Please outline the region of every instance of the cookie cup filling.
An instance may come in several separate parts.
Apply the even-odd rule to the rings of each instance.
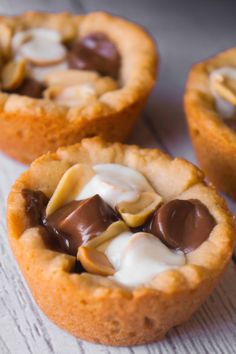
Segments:
[[[133,146],[106,143],[98,138],[83,140],[81,144],[59,149],[56,153],[44,155],[33,163],[28,171],[18,179],[13,187],[8,200],[8,224],[11,246],[36,302],[49,318],[64,329],[81,338],[94,342],[115,345],[131,345],[151,342],[162,338],[170,328],[187,320],[202,303],[216,285],[232,253],[234,234],[233,220],[223,201],[212,188],[205,185],[201,172],[183,159],[173,159],[158,150],[143,149]],[[77,274],[73,272],[76,257],[50,250],[46,247],[42,237],[42,226],[30,228],[24,207],[25,203],[21,192],[24,188],[43,191],[49,199],[52,196],[63,174],[72,166],[79,163],[85,163],[89,165],[115,163],[131,168],[143,174],[162,197],[165,202],[175,199],[198,199],[206,206],[216,221],[216,225],[205,242],[193,252],[187,254],[187,264],[161,272],[149,282],[141,286],[124,286],[107,277],[85,273]]]
[[[235,63],[236,49],[232,48],[209,59],[193,66],[191,70],[187,81],[184,100],[186,117],[193,145],[199,162],[209,180],[213,182],[215,186],[235,199],[236,195],[236,135],[233,126],[233,122],[235,119],[235,106],[227,101],[232,99],[232,82],[235,81],[235,72],[236,67]]]
[[[72,40],[85,38],[90,35],[102,32],[114,45],[118,50],[121,60],[117,81],[118,87],[114,86],[114,80],[89,85],[81,85],[63,89],[58,84],[54,84],[46,91],[44,100],[19,95],[17,92],[9,94],[5,92],[0,92],[0,125],[2,132],[0,143],[0,148],[12,156],[24,162],[30,162],[35,158],[48,151],[55,151],[56,148],[74,143],[87,136],[99,135],[111,141],[116,140],[124,140],[130,132],[145,102],[156,79],[157,57],[155,45],[149,35],[138,26],[120,18],[103,13],[93,13],[85,15],[27,13],[21,16],[13,17],[1,17],[1,24],[2,30],[8,33],[9,40],[0,44],[8,54],[8,46],[14,33],[29,30],[40,30],[41,36],[49,29],[60,34],[61,40],[65,45]],[[40,60],[47,60],[56,61],[52,64],[51,73],[55,70],[66,71],[63,61],[58,63],[50,51],[45,59],[45,41],[39,44],[38,36],[33,40],[22,44],[23,51],[19,52],[31,60],[35,61],[35,47],[42,49]],[[39,79],[46,74],[43,70],[49,70],[50,75],[50,67],[32,67],[32,75]],[[49,40],[56,46],[60,44],[51,32]],[[19,67],[14,71],[18,74],[11,80],[11,84],[19,81]],[[57,48],[57,57],[63,58],[63,51]],[[76,99],[77,95],[83,97],[81,101]],[[18,37],[15,47],[21,43]],[[85,70],[89,75],[91,81],[91,71]],[[9,88],[9,78],[5,87]],[[62,82],[68,80],[62,77]],[[35,63],[41,65],[39,60]],[[47,82],[52,81],[50,77]]]

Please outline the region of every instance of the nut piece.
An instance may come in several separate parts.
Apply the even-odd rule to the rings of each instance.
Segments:
[[[64,87],[81,85],[86,84],[93,88],[94,92],[99,96],[106,92],[116,90],[118,87],[117,82],[113,79],[109,77],[100,77],[97,73],[92,71],[75,70],[69,69],[71,70],[62,70],[58,72],[49,72],[45,77],[44,82],[46,86],[53,87]]]
[[[11,53],[11,49],[12,33],[12,29],[7,25],[3,23],[1,23],[0,26],[0,34],[1,32],[0,41],[0,47],[1,53],[4,57],[8,59],[10,57]]]
[[[44,91],[44,97],[53,101],[60,105],[71,107],[74,107],[91,103],[94,101],[96,101],[97,97],[96,92],[92,85],[88,84],[84,84],[80,85],[77,85],[65,87],[59,86],[53,86]]]
[[[100,96],[105,93],[109,91],[113,91],[117,89],[118,89],[118,85],[116,81],[110,77],[100,77],[94,84],[97,94]]]
[[[111,241],[112,240],[109,240],[103,243],[97,247],[96,248],[97,250],[103,253],[105,253],[105,252]]]
[[[88,165],[84,164],[76,164],[66,171],[59,182],[47,206],[46,211],[46,216],[48,216],[60,207],[69,202],[75,199],[78,194],[85,184],[93,177],[95,173],[92,168]]]
[[[45,80],[45,84],[50,87],[44,91],[44,97],[48,99],[52,100],[58,104],[70,107],[84,105],[88,105],[96,101],[99,96],[106,92],[114,90],[118,88],[117,83],[111,78],[106,77],[104,78],[99,77],[98,74],[91,71],[85,72],[77,70],[69,70],[67,71],[53,72],[46,75]]]
[[[140,195],[139,199],[133,202],[122,202],[117,205],[117,209],[120,214],[126,223],[131,227],[137,227],[143,224],[147,219],[156,209],[162,202],[162,197],[159,195],[155,193],[151,192],[144,192]]]
[[[91,71],[75,70],[69,69],[71,70],[62,70],[58,72],[49,72],[45,77],[44,81],[47,86],[68,86],[77,85],[81,84],[92,83],[99,79],[99,75],[95,72]]]
[[[49,73],[54,75],[56,78],[60,73],[61,71],[65,71],[68,67],[68,65],[66,61],[64,61],[59,63],[43,67],[41,66],[36,66],[32,64],[30,65],[28,65],[28,75],[32,78],[40,82],[44,82],[45,78]]]
[[[66,49],[62,44],[57,42],[53,40],[47,40],[42,37],[34,37],[22,45],[19,49],[19,53],[24,57],[34,64],[41,66],[45,66],[57,63],[61,61],[65,58],[66,54]]]
[[[224,99],[233,105],[236,106],[236,80],[233,79],[222,75],[217,75],[213,81],[212,83],[214,91]]]
[[[2,88],[5,90],[13,90],[19,87],[23,81],[25,76],[26,68],[26,62],[24,59],[17,61],[11,61],[7,63],[4,67],[2,71]]]
[[[107,257],[101,252],[93,248],[81,246],[79,249],[78,253],[78,257],[82,265],[87,272],[94,274],[102,275],[105,276],[112,275],[116,272],[112,265],[109,261]]]
[[[86,243],[86,246],[90,247],[95,248],[117,236],[123,232],[129,230],[127,226],[123,221],[119,220],[119,221],[113,223],[101,234],[95,238],[94,238],[90,240]]]

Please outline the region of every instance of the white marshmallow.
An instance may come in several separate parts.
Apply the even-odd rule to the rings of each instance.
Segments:
[[[147,191],[151,192],[155,192],[153,188],[142,174],[137,171],[127,167],[117,164],[100,164],[92,166],[96,174],[85,186],[77,197],[76,200],[85,199],[91,197],[96,194],[99,194],[110,206],[114,208],[119,203],[123,201],[134,201],[138,199],[141,192]]]
[[[133,234],[131,232],[127,231],[122,233],[118,236],[112,239],[109,243],[105,251],[105,253],[109,259],[110,263],[112,264],[114,268],[118,270],[120,267],[121,263],[121,259],[125,249]]]
[[[46,28],[34,28],[27,31],[35,38],[44,38],[47,40],[58,42],[58,43],[61,42],[61,36],[59,32],[55,30]]]
[[[150,234],[142,232],[134,234],[133,235],[128,232],[121,234],[112,240],[106,249],[105,253],[109,260],[116,270],[116,273],[111,278],[127,286],[133,286],[144,285],[151,281],[158,274],[163,271],[181,266],[185,264],[185,255],[181,252],[177,253],[171,250],[166,246],[156,237]]]

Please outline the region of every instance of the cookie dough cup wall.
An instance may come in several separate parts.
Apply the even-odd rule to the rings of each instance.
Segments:
[[[236,133],[226,125],[216,108],[215,104],[215,100],[210,89],[209,76],[212,71],[223,66],[228,66],[236,68],[235,61],[236,53],[236,49],[233,48],[216,56],[204,62],[194,65],[191,71],[187,82],[184,100],[186,116],[192,141],[199,163],[209,179],[215,186],[235,199],[236,197]]]
[[[11,246],[34,297],[37,303],[51,320],[74,335],[93,342],[115,345],[131,345],[151,342],[162,338],[170,328],[187,320],[206,298],[215,286],[229,259],[232,251],[234,234],[232,218],[228,212],[223,201],[212,188],[207,187],[199,170],[182,159],[172,159],[158,150],[139,149],[139,147],[105,143],[97,138],[83,140],[81,144],[59,149],[56,153],[43,156],[34,162],[28,171],[19,178],[12,190],[8,200],[8,224]],[[48,197],[52,195],[61,177],[70,166],[79,162],[91,164],[106,163],[118,163],[137,170],[146,176],[155,189],[166,201],[177,198],[182,199],[197,198],[205,204],[217,223],[210,235],[208,240],[188,256],[188,264],[172,270],[165,271],[156,276],[153,281],[145,286],[133,288],[126,288],[107,278],[86,273],[78,274],[71,274],[75,261],[75,257],[51,251],[44,246],[40,228],[29,228],[28,221],[24,209],[24,201],[20,191],[24,188],[43,191]]]
[[[54,151],[60,146],[65,146],[79,141],[84,137],[99,135],[109,141],[123,141],[130,133],[138,116],[146,101],[148,95],[155,82],[156,77],[157,57],[155,45],[149,36],[139,27],[122,19],[103,13],[92,13],[87,15],[75,16],[67,14],[51,14],[27,13],[18,17],[0,18],[0,27],[7,31],[20,30],[22,26],[28,28],[50,28],[59,31],[63,39],[67,40],[76,37],[81,38],[92,33],[101,32],[108,36],[117,48],[121,57],[120,72],[118,80],[119,89],[102,94],[97,100],[83,107],[67,107],[58,105],[48,99],[38,99],[12,94],[0,93],[0,127],[1,131],[0,144],[0,149],[15,158],[27,164],[46,151]]]

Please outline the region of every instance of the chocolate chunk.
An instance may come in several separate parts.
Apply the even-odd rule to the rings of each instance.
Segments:
[[[15,92],[16,94],[30,97],[35,98],[42,98],[42,93],[45,88],[46,87],[39,82],[35,80],[30,78],[26,78],[18,89],[14,90],[14,94]]]
[[[34,191],[27,189],[22,189],[22,194],[24,198],[26,203],[25,207],[26,213],[29,219],[29,222],[31,227],[39,225],[42,225],[42,219],[47,205],[49,200],[43,192],[39,191]]]
[[[25,208],[29,221],[30,227],[40,226],[44,226],[44,222],[43,222],[45,214],[46,207],[49,200],[43,192],[39,191],[35,191],[27,189],[23,189],[22,194],[24,198],[26,203]],[[61,245],[64,245],[65,240],[63,236],[57,237],[54,234],[44,227],[42,227],[40,232],[46,246],[51,249],[57,251],[61,251]]]
[[[46,247],[54,251],[60,252],[64,252],[65,244],[68,244],[68,242],[65,236],[62,234],[57,233],[57,234],[52,230],[44,225],[44,226],[40,231],[40,233],[44,242]],[[45,219],[43,217],[43,223]]]
[[[44,220],[44,225],[53,233],[57,236],[62,251],[73,255],[77,254],[78,247],[85,243],[89,240],[101,234],[110,224],[118,219],[118,218],[113,209],[98,195],[92,196],[94,197],[79,201],[73,201],[65,205],[57,210],[46,218]]]
[[[224,119],[224,123],[231,129],[235,131],[236,131],[236,117],[232,118]]]
[[[146,232],[150,232],[162,240],[168,247],[183,251],[187,253],[196,249],[208,238],[210,233],[215,225],[215,221],[205,205],[198,200],[194,199],[184,200],[180,200],[176,199],[169,202],[160,207],[153,216],[149,224],[145,229]]]
[[[112,77],[116,79],[118,77],[120,65],[120,56],[115,45],[102,33],[94,33],[83,38],[78,42],[75,43],[68,55],[68,59],[69,67],[73,69],[86,70],[93,70],[98,72],[102,75],[107,75]]]

